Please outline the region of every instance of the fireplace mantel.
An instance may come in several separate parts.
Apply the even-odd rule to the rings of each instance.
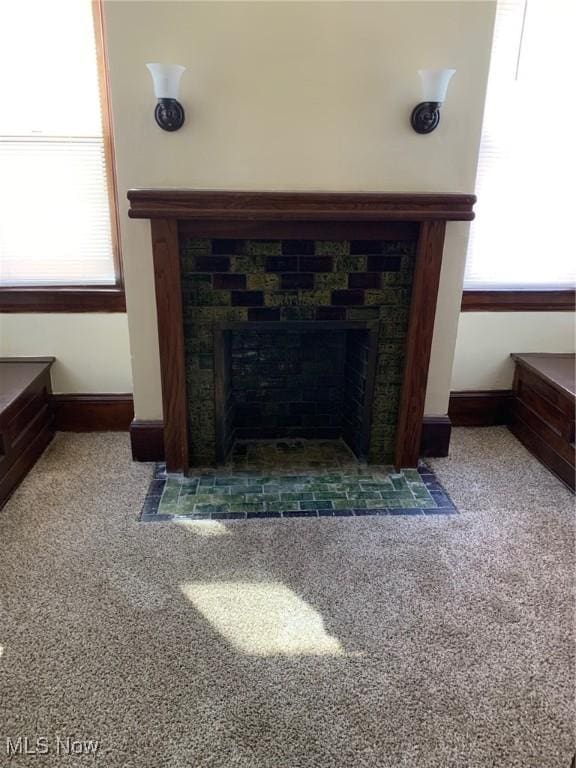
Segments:
[[[130,218],[150,218],[193,219],[207,221],[253,220],[266,221],[413,221],[418,222],[430,220],[442,221],[453,220],[471,221],[474,217],[473,206],[476,200],[475,195],[465,194],[364,193],[276,192],[208,191],[176,189],[133,189],[128,192]]]
[[[210,238],[271,238],[366,239],[413,237],[417,243],[406,344],[404,370],[397,424],[395,463],[397,467],[415,467],[418,461],[429,363],[443,250],[446,221],[472,221],[475,196],[470,194],[354,193],[205,191],[177,189],[135,189],[128,192],[130,218],[149,218],[151,223],[163,398],[165,455],[168,472],[186,472],[188,468],[188,427],[182,297],[179,255],[179,235]]]

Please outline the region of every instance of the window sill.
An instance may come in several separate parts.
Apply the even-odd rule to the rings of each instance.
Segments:
[[[461,312],[509,312],[532,311],[576,311],[576,291],[568,289],[566,290],[464,290],[461,306]]]
[[[126,311],[125,296],[123,288],[76,288],[72,287],[60,288],[13,288],[5,287],[0,289],[0,312],[7,313],[33,313],[122,312]]]

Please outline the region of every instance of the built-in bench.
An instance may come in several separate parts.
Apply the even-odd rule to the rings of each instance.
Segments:
[[[55,358],[49,357],[41,358],[0,358],[0,508],[15,488],[19,484],[42,453],[54,435],[53,417],[50,399],[51,393],[50,368]]]
[[[511,354],[516,366],[513,388],[513,397],[510,430],[538,459],[571,488],[575,489],[575,415],[576,393],[575,368],[576,356],[572,354]]]

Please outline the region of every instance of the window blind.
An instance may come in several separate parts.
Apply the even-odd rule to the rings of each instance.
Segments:
[[[576,257],[570,225],[572,213],[570,172],[574,162],[573,136],[570,115],[573,74],[567,58],[572,46],[571,34],[576,25],[576,2],[565,0],[499,0],[497,10],[476,183],[476,218],[471,227],[465,277],[465,289],[549,289],[569,287],[576,282]]]
[[[108,188],[108,173],[102,124],[96,44],[90,0],[56,0],[52,2],[21,0],[17,3],[0,4],[0,75],[4,108],[0,111],[0,284],[7,286],[111,285],[116,281]]]

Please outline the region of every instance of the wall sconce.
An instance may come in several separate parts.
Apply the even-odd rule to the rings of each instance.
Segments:
[[[414,108],[411,117],[412,128],[418,133],[425,134],[432,132],[439,125],[440,115],[440,107],[444,100],[450,80],[456,69],[438,69],[436,70],[418,70],[422,83],[422,91],[423,101]]]
[[[175,131],[182,127],[185,117],[184,109],[178,100],[180,82],[182,75],[186,68],[184,66],[155,63],[146,64],[152,78],[157,102],[154,114],[157,123],[164,131]]]

